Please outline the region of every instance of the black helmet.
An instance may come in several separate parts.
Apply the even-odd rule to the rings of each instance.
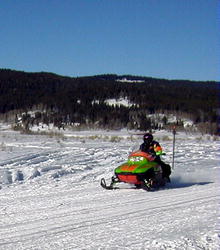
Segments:
[[[145,133],[143,137],[144,143],[151,143],[153,140],[153,135],[150,133],[146,133],[146,135]]]

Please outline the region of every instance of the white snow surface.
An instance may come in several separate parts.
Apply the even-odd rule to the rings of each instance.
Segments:
[[[117,106],[115,105],[121,106],[130,107],[134,105],[137,106],[136,104],[129,101],[128,98],[122,98],[116,99],[112,98],[114,99],[109,99],[105,100],[105,103],[109,105],[110,106]]]
[[[126,78],[122,78],[124,79],[118,79],[115,81],[120,82],[134,83],[142,83],[146,81],[142,80],[130,80]]]
[[[127,184],[120,184],[121,189],[113,190],[104,190],[100,185],[100,180],[103,176],[109,182],[115,168],[126,160],[128,154],[142,142],[141,136],[132,136],[126,131],[84,131],[80,132],[64,131],[63,136],[27,135],[13,131],[7,126],[0,124],[0,249],[55,249],[74,249],[139,250],[148,249],[200,249],[215,250],[219,249],[219,141],[214,140],[210,137],[180,133],[176,134],[175,165],[171,178],[171,183],[165,188],[152,192],[136,189]],[[166,153],[163,160],[169,164],[172,160],[172,133],[161,131],[154,134]],[[94,135],[93,139],[89,136]],[[115,140],[116,136],[119,140]]]

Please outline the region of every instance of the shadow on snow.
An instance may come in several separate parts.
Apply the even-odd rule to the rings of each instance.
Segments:
[[[180,179],[181,178],[175,178],[175,177],[171,179],[170,188],[184,188],[193,186],[198,185],[207,185],[212,183],[214,182],[208,181],[191,181],[187,182]]]

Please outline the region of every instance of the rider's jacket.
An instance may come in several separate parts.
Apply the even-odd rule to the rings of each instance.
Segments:
[[[149,144],[144,143],[140,145],[140,150],[144,152],[155,154],[158,156],[162,154],[162,148],[158,142],[157,141],[153,141]]]

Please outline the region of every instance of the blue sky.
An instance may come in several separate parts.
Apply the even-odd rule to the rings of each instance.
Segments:
[[[81,76],[111,73],[120,74],[128,74],[161,78],[174,79],[207,80],[219,80],[220,76],[219,11],[218,0],[2,0],[0,6],[0,68],[7,68],[32,72],[45,71],[70,76]]]

